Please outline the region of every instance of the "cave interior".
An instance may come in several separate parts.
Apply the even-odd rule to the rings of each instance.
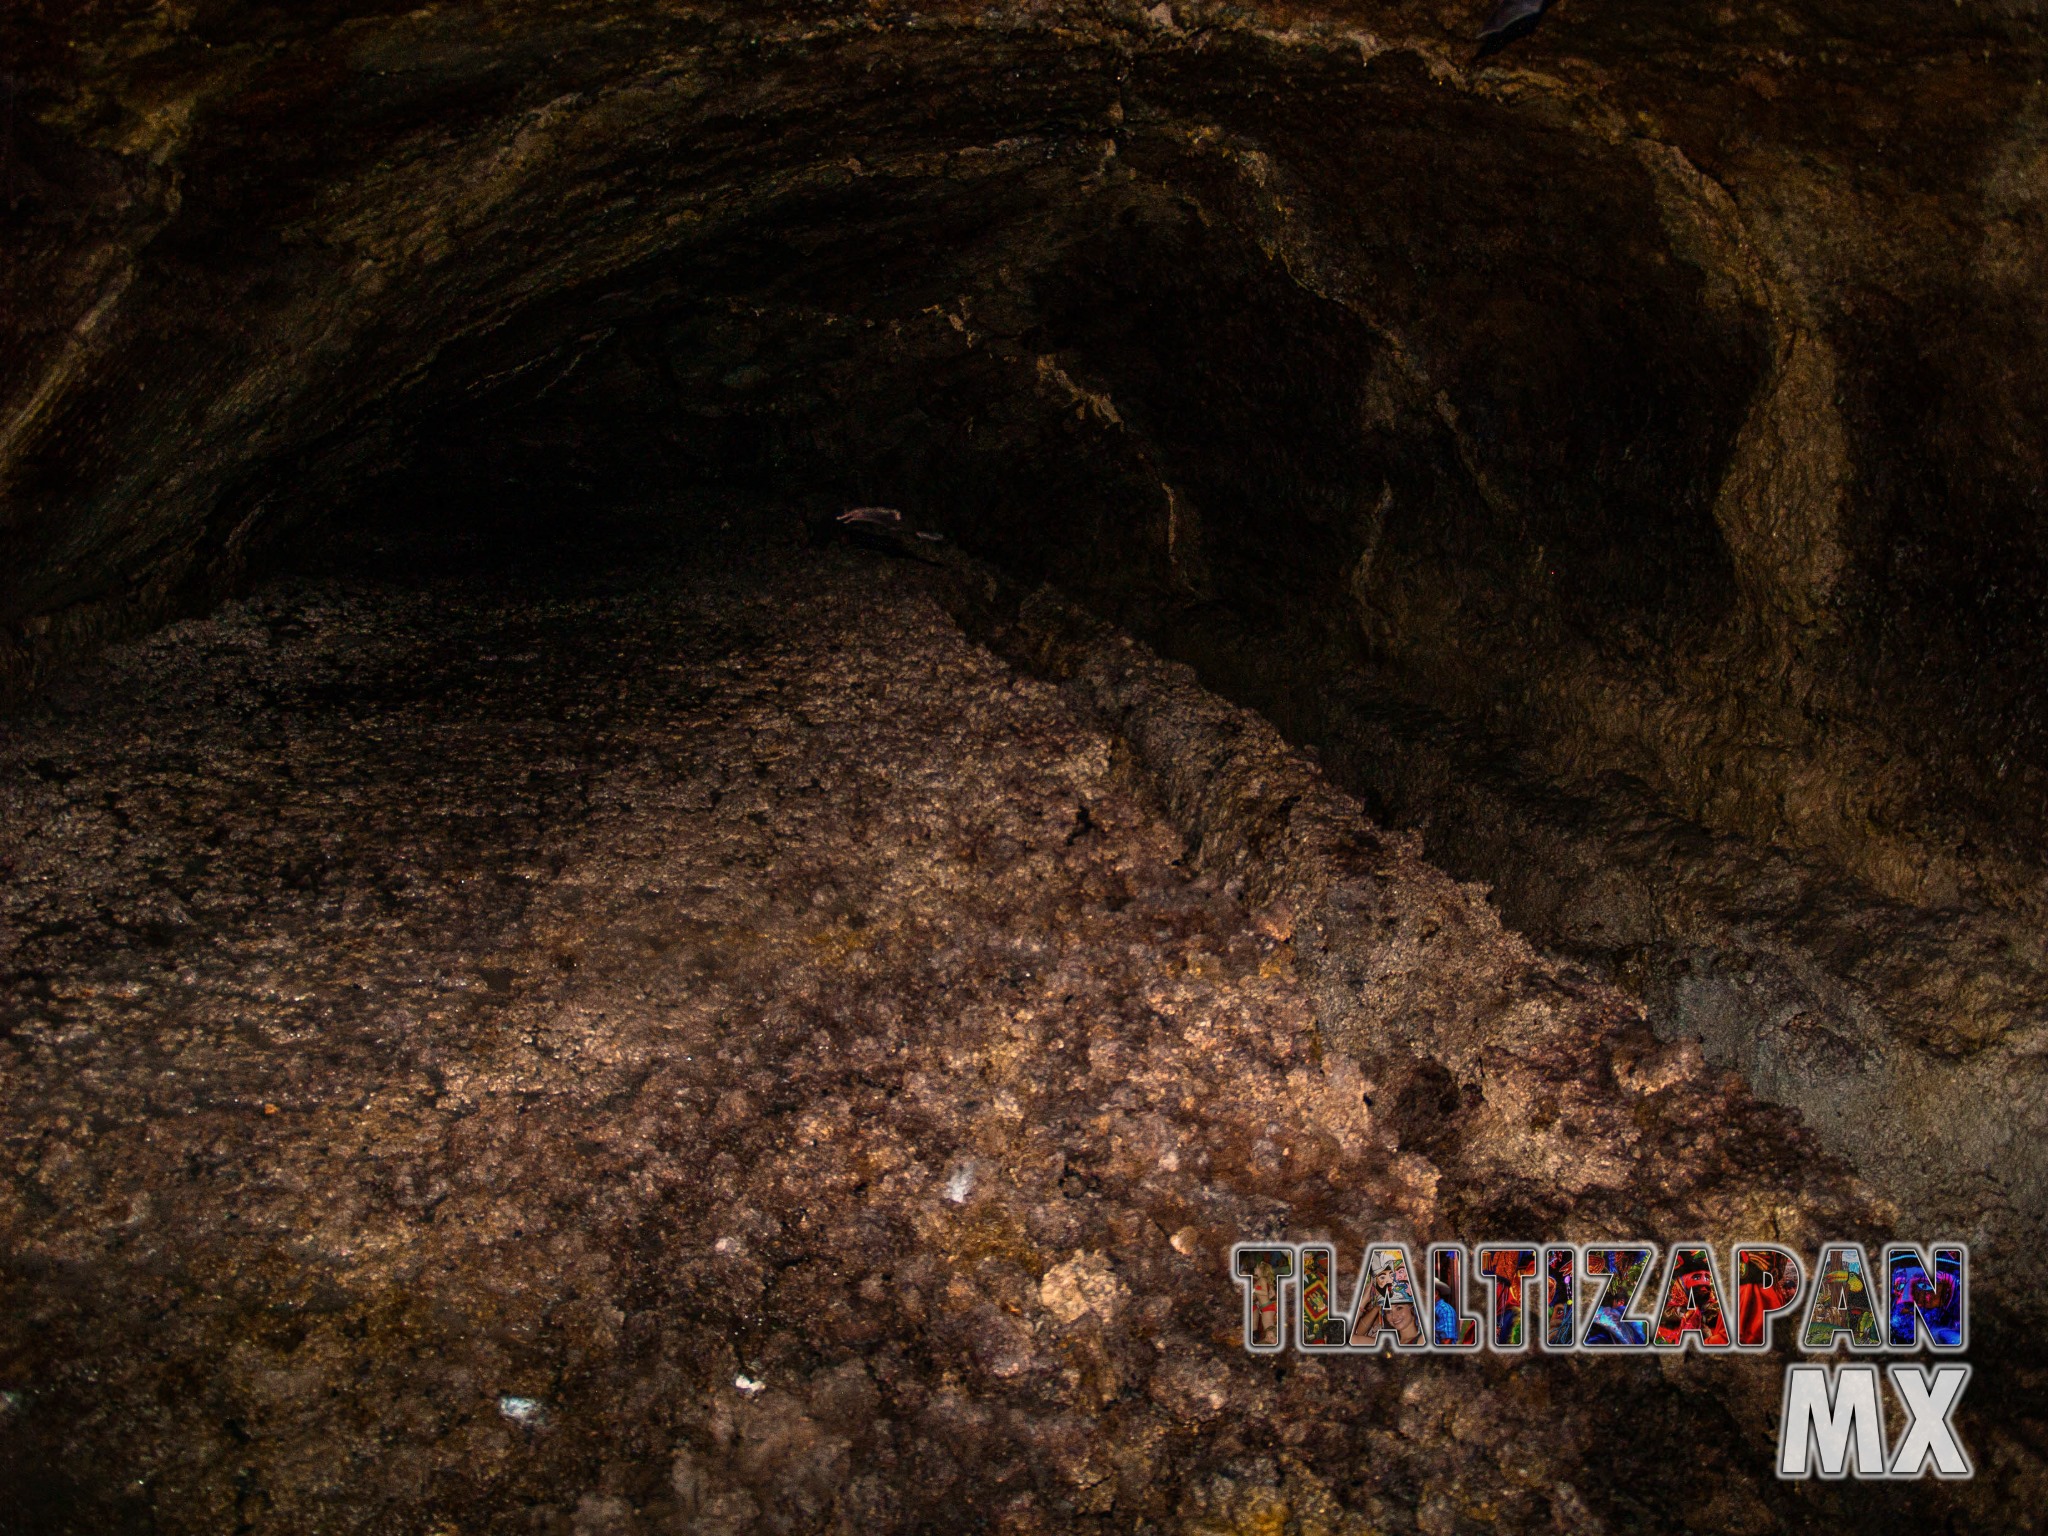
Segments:
[[[1594,1529],[2021,1528],[2040,1516],[2043,1287],[2026,1254],[2048,1235],[2048,300],[2048,12],[2033,4],[1752,0],[1683,8],[1559,0],[1526,38],[1474,60],[1481,5],[752,4],[37,3],[0,18],[0,853],[12,1153],[8,1464],[32,1529],[951,1529],[943,1488],[992,1529]],[[721,679],[754,666],[803,722],[870,695],[935,735],[988,712],[986,666],[1029,680],[986,754],[1096,731],[1109,746],[1076,825],[1194,914],[1271,951],[1307,920],[1192,792],[1085,658],[1125,636],[1216,709],[1234,709],[1464,923],[1520,935],[1517,965],[1590,1003],[1603,1093],[1660,1094],[1658,1070],[1713,1109],[1685,1147],[1792,1136],[1790,1162],[1655,1209],[1662,1226],[1799,1208],[1978,1250],[1981,1432],[1998,1475],[1884,1504],[1770,1481],[1755,1394],[1633,1376],[1606,1410],[1649,1428],[1610,1472],[1563,1407],[1535,1474],[1455,1418],[1456,1377],[1406,1460],[1305,1422],[1319,1390],[1389,1416],[1381,1385],[1228,1387],[1121,1359],[1112,1318],[1139,1309],[1117,1224],[897,1235],[1032,1275],[1005,1318],[1080,1310],[1079,1381],[1027,1430],[1000,1318],[947,1332],[946,1291],[785,1359],[760,1316],[823,1316],[788,1209],[736,1301],[647,1231],[773,1209],[711,1166],[720,1152],[774,1161],[810,1102],[789,1021],[740,1006],[769,1069],[696,1092],[708,1204],[592,1221],[618,1273],[533,1248],[529,1284],[604,1309],[556,1362],[407,1391],[466,1325],[393,1299],[427,1279],[154,1231],[146,1149],[195,1114],[185,1178],[264,1185],[228,1088],[183,1106],[98,1085],[123,1071],[234,1075],[243,1049],[317,1099],[324,1026],[261,1023],[400,970],[480,954],[477,1013],[334,1068],[336,1113],[376,1118],[382,1080],[434,1079],[422,1102],[581,1093],[571,1078],[453,1089],[495,1015],[591,980],[601,946],[535,937],[568,857],[527,826],[627,800],[699,814],[657,722],[756,706]],[[1406,1229],[1427,1242],[1454,1219],[1613,1224],[1649,1206],[1481,1196],[1490,1113],[1556,1121],[1490,1087],[1491,1014],[1411,1001],[1402,1021],[1336,1023],[1313,983],[1317,1073],[1352,1072],[1375,1115],[1354,1190],[1420,1156],[1457,1188]],[[694,914],[616,964],[640,981],[753,965],[732,920]],[[185,975],[242,1001],[173,1050],[105,999]],[[353,1348],[392,1406],[348,1422],[300,1404]],[[847,944],[887,899],[845,874],[810,914]],[[294,993],[265,933],[360,958]],[[1690,1393],[1736,1446],[1670,1472]],[[789,981],[812,1016],[861,1013],[879,981]],[[622,1179],[587,1126],[548,1198]],[[1217,1219],[1156,1226],[1201,1253],[1228,1316]],[[706,1407],[695,1356],[771,1384]],[[575,1111],[646,1121],[644,1075]],[[377,1185],[416,1224],[439,1220],[403,1170]],[[919,748],[882,733],[871,749],[908,786]],[[244,737],[253,768],[231,783],[208,743]],[[567,1404],[611,1394],[633,1404],[581,1428]],[[857,796],[834,812],[918,837]],[[358,1164],[418,1162],[365,1134]],[[326,786],[312,809],[256,783]],[[221,830],[262,805],[277,834]]]

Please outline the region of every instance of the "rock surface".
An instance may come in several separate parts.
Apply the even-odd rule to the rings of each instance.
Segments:
[[[644,553],[621,567],[576,557],[458,580],[410,547],[351,576],[291,580],[127,650],[48,696],[4,741],[4,1024],[6,1471],[19,1521],[41,1530],[881,1531],[899,1529],[1298,1531],[1924,1529],[1928,1517],[2021,1529],[2041,1480],[2024,1354],[1985,1366],[1966,1428],[1986,1475],[1962,1490],[1778,1485],[1767,1472],[1775,1362],[1256,1362],[1241,1351],[1226,1247],[1242,1236],[1494,1236],[1874,1233],[1881,1215],[1787,1117],[1646,1031],[1622,996],[1533,955],[1482,902],[1366,822],[1268,728],[1115,636],[1067,641],[1065,693],[971,644],[939,608],[923,566],[746,543],[693,572]]]
[[[2014,1255],[2048,1240],[2042,1038],[2047,1027],[2048,529],[2048,33],[2035,0],[1911,0],[1877,12],[1816,0],[1680,5],[1570,0],[1505,54],[1471,57],[1486,4],[642,4],[617,1],[150,5],[45,1],[0,14],[0,697],[16,698],[98,644],[217,602],[297,526],[396,506],[677,505],[679,489],[715,482],[824,510],[884,499],[1025,577],[1047,577],[1287,728],[1458,874],[1494,884],[1515,924],[1635,988],[1665,1037],[1694,1038],[1807,1119],[1922,1226],[1969,1232]]]
[[[507,478],[542,473],[551,446],[580,461],[569,477],[717,472],[890,485],[892,497],[951,512],[986,546],[1086,575],[1128,607],[1204,595],[1350,606],[1379,658],[1475,717],[1502,710],[1563,770],[1624,768],[1706,826],[1811,852],[1895,899],[2042,910],[2048,719],[2035,667],[2048,567],[2040,517],[2048,414],[2047,38],[2038,4],[1913,0],[1872,16],[1822,0],[1654,6],[1579,0],[1506,55],[1470,59],[1485,5],[664,5],[496,0],[407,9],[350,0],[281,9],[225,1],[200,7],[19,5],[0,20],[0,496],[2,675],[18,686],[82,643],[222,590],[263,537],[379,467],[479,460]],[[1143,554],[1136,580],[1032,539],[1045,519]]]

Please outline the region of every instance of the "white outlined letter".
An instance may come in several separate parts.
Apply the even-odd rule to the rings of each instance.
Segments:
[[[1890,1477],[1905,1479],[1921,1478],[1931,1458],[1937,1479],[1969,1479],[1975,1470],[1953,1427],[1951,1418],[1972,1373],[1969,1364],[1945,1363],[1930,1368],[1914,1365],[1890,1365],[1886,1371],[1908,1420],[1890,1466]]]
[[[1887,1476],[1878,1367],[1872,1363],[1833,1367],[1802,1363],[1787,1368],[1779,1432],[1777,1475],[1784,1480],[1802,1480],[1812,1475],[1816,1459],[1820,1478],[1834,1480],[1852,1472],[1860,1478]]]

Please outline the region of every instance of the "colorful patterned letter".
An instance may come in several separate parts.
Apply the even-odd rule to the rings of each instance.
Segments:
[[[1491,1321],[1490,1347],[1497,1352],[1516,1352],[1527,1348],[1525,1305],[1526,1289],[1538,1270],[1538,1249],[1529,1245],[1487,1245],[1477,1249],[1477,1269],[1488,1284],[1488,1310]]]
[[[1888,1344],[1894,1351],[1919,1348],[1918,1323],[1925,1325],[1927,1348],[1939,1351],[1963,1350],[1967,1341],[1967,1251],[1961,1244],[1939,1243],[1933,1246],[1931,1267],[1925,1254],[1913,1245],[1894,1243],[1885,1249],[1886,1292],[1888,1299]]]
[[[1695,1339],[1700,1350],[1724,1350],[1732,1345],[1712,1250],[1704,1244],[1683,1244],[1672,1247],[1654,1341],[1658,1348],[1683,1349],[1689,1341]]]
[[[1347,1316],[1333,1314],[1335,1256],[1332,1248],[1326,1245],[1304,1245],[1300,1251],[1301,1278],[1298,1316],[1299,1346],[1302,1351],[1342,1350],[1349,1341],[1349,1324]]]
[[[1397,1350],[1423,1349],[1425,1343],[1419,1307],[1411,1277],[1411,1265],[1406,1247],[1399,1245],[1374,1245],[1367,1250],[1352,1336],[1354,1348],[1378,1349],[1389,1334]]]
[[[1806,1353],[1833,1353],[1841,1336],[1847,1333],[1851,1349],[1869,1351],[1883,1346],[1868,1280],[1869,1266],[1861,1244],[1832,1244],[1822,1248],[1801,1334],[1800,1347]]]
[[[1546,1351],[1561,1352],[1573,1350],[1577,1343],[1577,1252],[1570,1246],[1548,1246],[1543,1250],[1544,1270],[1544,1328],[1540,1343]]]
[[[1736,1346],[1741,1349],[1764,1349],[1769,1348],[1774,1318],[1797,1305],[1803,1278],[1800,1262],[1794,1254],[1784,1248],[1767,1244],[1744,1244],[1732,1249],[1732,1272],[1735,1277],[1738,1306]]]
[[[1479,1349],[1478,1320],[1466,1311],[1467,1296],[1466,1277],[1467,1254],[1460,1244],[1436,1244],[1428,1250],[1432,1284],[1430,1344],[1433,1349],[1449,1351],[1475,1350]]]
[[[1583,1253],[1583,1269],[1588,1278],[1602,1282],[1592,1303],[1581,1342],[1583,1349],[1646,1350],[1649,1343],[1649,1322],[1630,1315],[1647,1284],[1658,1251],[1653,1245],[1618,1247],[1587,1247]]]
[[[1233,1250],[1232,1273],[1238,1278],[1244,1297],[1244,1339],[1248,1350],[1265,1353],[1283,1350],[1282,1299],[1286,1281],[1294,1274],[1294,1253],[1290,1247],[1240,1245]]]

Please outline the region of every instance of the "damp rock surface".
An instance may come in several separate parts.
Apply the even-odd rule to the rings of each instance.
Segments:
[[[1244,1353],[1228,1246],[1247,1238],[1333,1236],[1348,1267],[1365,1239],[1682,1235],[1753,1217],[1789,1237],[1870,1232],[1874,1212],[1791,1120],[1647,1033],[1618,996],[1538,960],[1398,840],[1380,854],[1389,911],[1433,937],[1413,1030],[1336,1039],[1280,887],[1206,864],[1132,746],[1081,692],[1022,673],[966,637],[907,562],[753,545],[691,570],[657,559],[456,580],[369,574],[285,582],[114,656],[11,724],[0,748],[0,1093],[4,1477],[22,1530],[607,1532],[1821,1529],[1840,1517],[1908,1518],[1956,1497],[2009,1524],[2038,1471],[2016,1419],[1972,1490],[1861,1491],[1778,1486],[1767,1473],[1773,1363],[1256,1360]],[[1320,778],[1266,731],[1267,775]]]

